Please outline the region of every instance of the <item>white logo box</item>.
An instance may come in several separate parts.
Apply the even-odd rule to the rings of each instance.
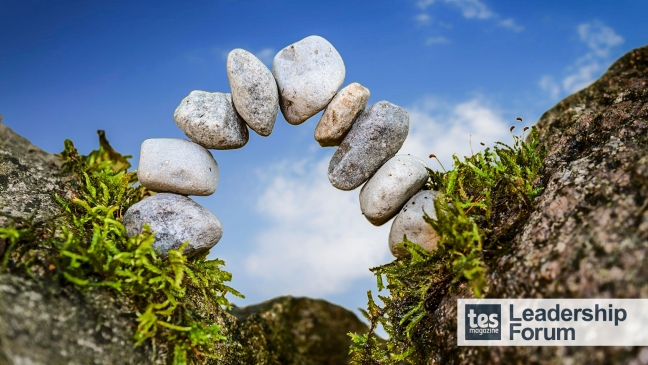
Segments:
[[[458,299],[457,333],[459,346],[648,346],[648,299]],[[467,318],[466,305],[501,305],[501,318],[484,313],[481,318],[474,316]],[[501,340],[466,340],[466,329],[472,329],[473,337],[480,332],[491,334],[497,329],[498,324],[501,331]]]

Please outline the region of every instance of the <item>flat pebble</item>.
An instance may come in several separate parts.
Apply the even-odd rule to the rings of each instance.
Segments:
[[[211,93],[194,89],[188,96],[184,98],[174,112],[174,121],[185,134],[193,141],[206,148],[220,150],[241,148],[246,144],[249,138],[249,134],[246,123],[238,114],[233,106],[230,94],[216,92]]]
[[[407,201],[423,187],[428,179],[428,174],[425,163],[417,157],[406,155],[396,155],[388,161],[373,175],[363,187],[359,196],[361,210],[368,221],[377,226],[382,225],[395,216]]]
[[[300,124],[326,107],[344,81],[345,73],[345,65],[340,55],[330,42],[319,36],[309,36],[281,50],[274,58],[272,71],[278,85],[280,96],[280,109],[285,119],[291,124],[296,125]]]
[[[277,84],[270,70],[255,56],[251,53],[242,49],[234,49],[228,55],[226,68],[232,94],[232,99],[235,109],[253,131],[262,136],[270,135],[275,124],[279,108],[279,98]]]
[[[138,170],[138,177],[140,184],[153,191],[160,192],[167,192],[185,195],[192,195],[205,196],[213,194],[216,190],[218,183],[218,165],[208,150],[197,144],[183,139],[165,138],[146,139],[141,146]]]
[[[222,225],[215,215],[189,198],[185,196],[168,193],[159,193],[145,199],[131,206],[124,215],[124,223],[129,237],[142,233],[144,224],[149,223],[151,231],[155,232],[155,238],[154,249],[160,252],[163,257],[168,256],[169,249],[177,249],[186,241],[190,241],[184,252],[189,257],[202,253],[217,244],[223,233]]]
[[[403,144],[409,131],[409,117],[407,112],[402,108],[386,101],[380,101],[362,113],[354,123],[330,161],[328,172],[328,177],[333,186],[342,190],[353,190],[369,179],[384,163],[396,154]]]
[[[326,108],[315,130],[314,137],[322,147],[339,146],[352,124],[365,108],[370,96],[370,90],[358,83],[351,83],[336,94]]]
[[[409,255],[408,251],[394,247],[404,241],[404,235],[410,241],[420,246],[427,251],[430,252],[436,248],[439,237],[437,232],[423,219],[424,211],[431,219],[436,219],[436,211],[434,207],[434,200],[440,194],[436,191],[430,190],[423,190],[414,195],[405,205],[393,221],[389,237],[389,247],[392,253],[396,257],[403,257]]]

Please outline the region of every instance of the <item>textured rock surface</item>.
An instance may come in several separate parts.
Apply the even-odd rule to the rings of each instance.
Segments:
[[[361,210],[367,220],[377,226],[384,224],[396,215],[406,202],[424,186],[428,178],[425,162],[415,157],[407,155],[396,155],[388,161],[373,175],[363,187],[359,195]]]
[[[279,96],[276,82],[270,70],[254,55],[242,49],[234,49],[228,54],[227,63],[227,72],[231,90],[232,100],[236,110],[250,128],[260,135],[267,136],[271,134],[275,123],[279,108]]]
[[[630,52],[614,63],[604,75],[590,86],[566,98],[544,114],[537,124],[547,154],[538,181],[546,190],[534,202],[535,208],[523,226],[510,237],[510,254],[499,259],[489,275],[487,297],[562,298],[648,298],[648,245],[648,64],[648,46]],[[636,347],[456,347],[456,298],[471,296],[467,290],[445,298],[433,313],[434,328],[430,328],[430,342],[438,346],[432,356],[437,363],[459,363],[540,364],[561,363],[584,364],[644,364],[647,348]]]
[[[232,104],[231,95],[217,92],[213,93],[198,90],[194,90],[188,96],[184,98],[174,112],[174,121],[183,132],[193,141],[206,148],[220,150],[241,148],[246,144],[249,138],[249,134],[246,123],[238,114]]]
[[[177,249],[186,241],[190,241],[184,252],[189,257],[203,252],[216,245],[222,236],[223,232],[222,226],[218,218],[205,208],[199,205],[189,198],[184,196],[167,193],[159,193],[143,200],[130,207],[124,215],[124,225],[129,235],[133,236],[142,232],[144,223],[149,223],[151,231],[156,232],[154,248],[161,251],[163,257],[171,249]]]
[[[344,63],[339,53],[327,40],[318,36],[309,36],[281,50],[275,57],[273,61],[273,73],[278,85],[280,96],[280,108],[285,119],[291,124],[296,125],[300,124],[326,107],[344,81],[345,73]]]
[[[148,189],[158,192],[168,192],[186,195],[194,195],[205,196],[213,194],[216,190],[218,183],[218,166],[210,152],[201,146],[192,142],[180,139],[164,138],[146,139],[141,146],[138,173],[139,182]]]
[[[404,235],[410,241],[419,245],[429,252],[435,248],[438,241],[438,234],[423,218],[424,212],[434,220],[436,217],[436,211],[434,207],[434,200],[438,196],[438,192],[430,190],[423,190],[414,195],[404,206],[393,221],[389,236],[389,248],[393,255],[397,257],[402,257],[409,254],[406,250],[398,249],[394,246],[403,242]]]
[[[368,179],[388,160],[396,154],[406,139],[409,129],[409,117],[407,112],[402,108],[386,101],[380,101],[372,106],[360,115],[334,154],[329,164],[328,177],[333,186],[342,190],[351,190],[356,188]]]
[[[328,105],[316,127],[314,135],[315,139],[322,147],[335,146],[339,145],[355,120],[366,107],[370,94],[369,90],[358,83],[351,83],[336,94]]]

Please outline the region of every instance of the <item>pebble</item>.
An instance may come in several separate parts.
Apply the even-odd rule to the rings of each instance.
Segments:
[[[436,211],[434,207],[434,200],[440,194],[436,191],[430,190],[423,190],[414,195],[404,206],[393,222],[389,236],[389,247],[392,253],[396,257],[405,257],[410,253],[403,249],[398,249],[394,246],[404,241],[404,235],[410,241],[417,244],[427,251],[430,252],[436,248],[439,237],[436,231],[423,219],[424,211],[431,219],[436,219]]]
[[[358,83],[351,83],[336,94],[326,108],[315,130],[314,138],[322,147],[339,146],[343,139],[355,120],[366,107],[370,94],[370,90]]]
[[[232,99],[235,109],[253,131],[262,136],[269,136],[273,129],[279,109],[279,96],[276,82],[270,70],[255,56],[251,53],[242,49],[235,49],[228,54],[226,67],[231,90]]]
[[[216,190],[219,178],[218,165],[208,150],[197,144],[183,139],[167,138],[146,139],[141,146],[138,170],[138,177],[140,184],[155,192],[167,192],[185,195],[207,196],[213,194]]]
[[[428,174],[425,163],[418,158],[407,155],[397,155],[385,163],[368,181],[363,187],[359,195],[361,211],[369,222],[377,226],[383,225],[396,215],[406,202],[423,187],[428,179]]]
[[[344,81],[345,73],[345,65],[340,55],[330,42],[319,36],[309,36],[281,50],[274,58],[272,71],[278,85],[280,96],[280,108],[285,120],[292,124],[297,126],[326,107]]]
[[[249,133],[245,122],[238,114],[233,106],[230,94],[216,92],[211,93],[194,89],[188,96],[184,98],[174,112],[174,119],[179,128],[193,141],[206,148],[220,150],[241,148],[246,144],[249,138]]]
[[[154,249],[160,252],[162,257],[167,257],[169,249],[177,249],[186,241],[190,241],[184,252],[187,257],[195,256],[208,250],[218,243],[223,233],[222,225],[215,215],[189,198],[185,196],[168,193],[159,193],[145,199],[131,206],[124,215],[124,223],[128,236],[134,236],[142,232],[144,223],[149,223],[152,231],[156,232],[155,237]]]
[[[380,101],[372,106],[360,115],[334,154],[329,164],[328,177],[333,186],[342,190],[353,190],[369,179],[383,164],[396,154],[403,144],[409,131],[409,117],[407,112],[402,108],[386,101]]]

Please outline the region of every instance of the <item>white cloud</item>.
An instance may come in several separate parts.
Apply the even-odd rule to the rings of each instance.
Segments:
[[[510,29],[516,32],[520,32],[525,29],[524,28],[524,27],[519,25],[511,18],[506,18],[508,19],[501,20],[499,23],[500,26]]]
[[[467,19],[489,20],[498,20],[497,24],[505,28],[518,32],[523,30],[524,28],[516,23],[512,18],[502,19],[498,14],[494,12],[484,3],[479,0],[439,0],[438,2],[449,5],[460,11],[463,17]],[[432,0],[421,0],[416,3],[418,8],[425,12],[426,9],[438,1]],[[418,15],[414,18],[418,21],[423,15],[427,16],[426,12]],[[426,23],[429,22],[429,15],[426,19]]]
[[[274,49],[272,48],[264,48],[259,51],[255,53],[255,56],[260,59],[263,63],[267,65],[271,65],[274,57],[276,53]]]
[[[449,41],[446,37],[440,36],[438,37],[431,37],[426,40],[425,44],[429,46],[430,45],[442,44],[446,44],[450,43],[450,39]]]
[[[609,58],[612,49],[617,46],[623,43],[624,39],[608,26],[597,20],[589,23],[584,23],[577,26],[576,30],[580,41],[585,44],[588,49],[587,53],[580,57],[570,66],[566,70],[565,74],[560,82],[555,81],[553,77],[549,75],[543,75],[539,82],[539,86],[548,93],[552,99],[557,100],[561,95],[574,93],[588,86],[605,71],[605,66],[611,62]]]
[[[272,296],[283,294],[302,295],[319,297],[344,292],[355,281],[374,277],[368,268],[391,261],[388,245],[388,235],[391,223],[378,227],[371,225],[361,214],[358,200],[359,188],[351,192],[341,191],[333,188],[327,178],[328,157],[320,160],[306,159],[298,162],[278,164],[271,169],[273,177],[265,177],[267,187],[258,198],[257,211],[270,223],[269,228],[262,230],[256,239],[256,249],[246,258],[246,272],[257,279],[259,291]]]

